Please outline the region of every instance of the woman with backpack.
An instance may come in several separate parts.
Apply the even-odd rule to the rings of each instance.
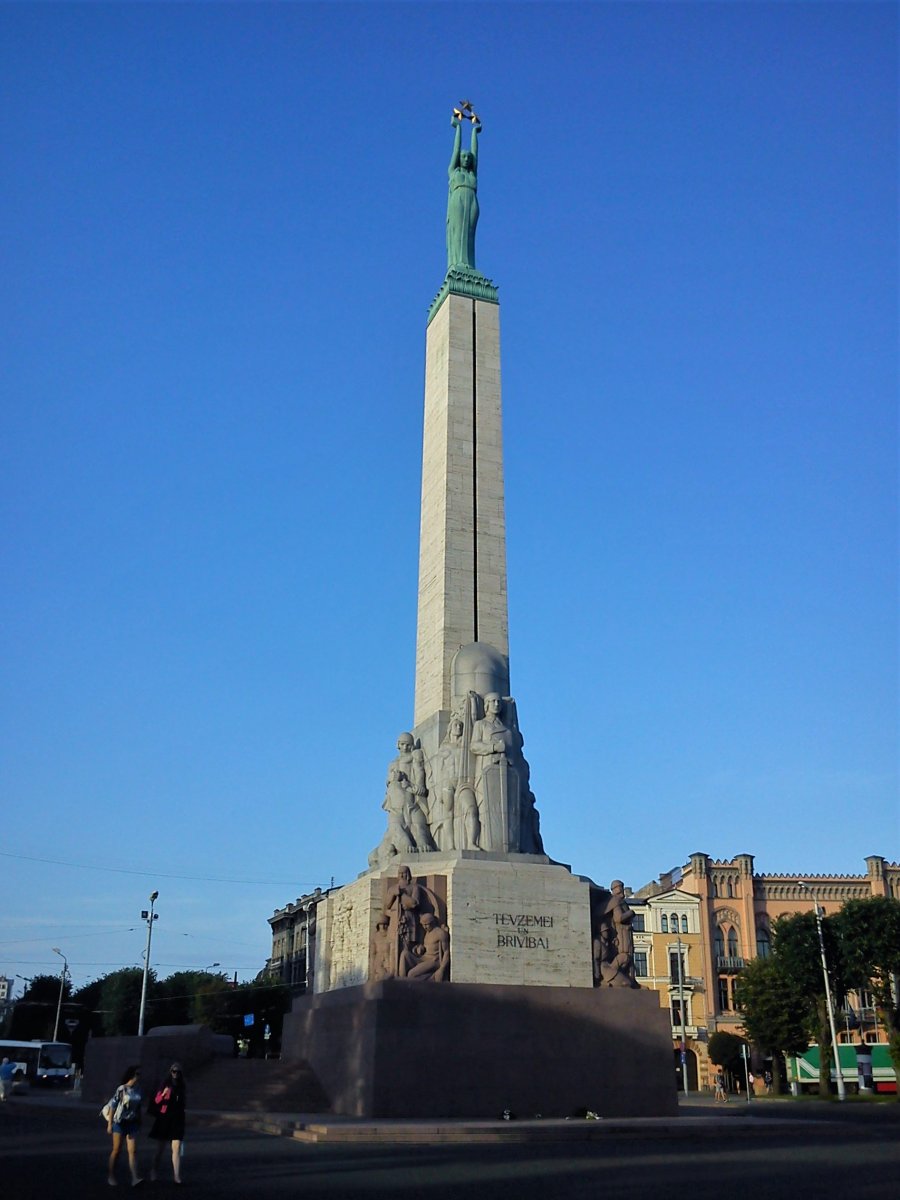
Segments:
[[[136,1138],[140,1125],[142,1096],[139,1088],[140,1070],[138,1066],[132,1065],[124,1072],[121,1083],[104,1109],[107,1119],[107,1132],[112,1135],[112,1148],[108,1162],[108,1184],[116,1187],[115,1165],[124,1142],[126,1146],[132,1186],[136,1186],[142,1182],[137,1169]]]
[[[185,1123],[186,1094],[181,1065],[177,1062],[172,1064],[165,1078],[149,1101],[148,1111],[155,1118],[148,1136],[158,1142],[151,1174],[151,1180],[156,1180],[165,1144],[170,1144],[174,1179],[175,1184],[181,1184],[180,1169]]]

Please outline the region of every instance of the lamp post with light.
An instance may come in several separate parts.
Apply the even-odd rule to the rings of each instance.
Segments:
[[[808,892],[813,901],[824,983],[832,1046],[836,1075],[838,1101],[844,1101],[846,1097],[846,1092],[840,1060],[834,1012],[825,948],[822,920],[823,915],[815,895],[805,881],[797,880],[798,886]]]
[[[61,969],[59,993],[56,1014],[53,1037],[54,1043],[58,1038],[58,1033],[66,975],[68,970],[67,959],[60,949],[53,947],[53,952],[63,958],[63,968]]]
[[[677,955],[679,999],[681,1031],[680,1054],[683,1093],[686,1097],[689,1091],[687,1074],[686,1045],[686,1021],[684,983],[684,965],[680,935],[677,941]]]
[[[147,944],[145,957],[139,1015],[138,1036],[140,1037],[144,1035],[145,1012],[149,970],[153,922],[158,918],[158,914],[154,913],[154,905],[159,894],[156,890],[150,894],[150,910],[142,910],[141,917],[147,922],[148,930]]]

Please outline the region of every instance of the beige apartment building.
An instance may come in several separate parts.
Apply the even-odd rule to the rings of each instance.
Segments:
[[[883,896],[900,899],[900,865],[876,856],[867,857],[865,875],[756,874],[753,855],[739,854],[728,860],[715,860],[702,853],[694,853],[684,867],[664,873],[628,898],[637,916],[634,939],[638,983],[658,991],[661,1005],[671,1013],[673,1036],[673,1059],[678,1070],[683,1031],[689,1088],[709,1086],[712,1072],[705,1046],[711,1033],[719,1029],[742,1034],[740,1014],[735,1007],[735,984],[748,959],[770,953],[772,922],[783,915],[813,910],[815,899],[826,914],[836,912],[847,900]],[[883,1041],[869,996],[855,997],[854,1014],[859,1026],[851,1028],[848,1020],[839,1035],[839,1041]],[[679,952],[683,961],[679,978]]]

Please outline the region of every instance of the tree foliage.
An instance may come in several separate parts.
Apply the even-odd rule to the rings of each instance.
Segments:
[[[290,989],[278,979],[261,973],[254,982],[237,985],[220,973],[196,970],[179,971],[159,982],[151,969],[148,978],[144,1030],[164,1025],[204,1025],[215,1031],[248,1041],[250,1055],[261,1056],[276,1049],[280,1043],[283,1016],[290,1008]],[[144,969],[135,966],[111,972],[87,984],[67,999],[70,989],[66,987],[61,1017],[72,1022],[72,1029],[61,1026],[60,1037],[72,1042],[74,1059],[81,1062],[87,1037],[131,1035],[137,1034]],[[24,1040],[52,1037],[59,996],[60,976],[36,976],[22,1000],[12,1007],[4,1035]]]
[[[60,974],[54,975],[38,975],[32,978],[22,997],[22,1001],[27,1003],[48,1004],[54,1008],[54,1012],[59,999],[60,987]],[[68,997],[71,989],[67,978],[63,986],[63,998]]]
[[[113,972],[102,978],[99,998],[102,1032],[108,1036],[135,1035],[138,1030],[140,1003],[143,980],[143,968],[131,967]],[[149,973],[148,986],[156,981],[152,969]]]
[[[869,899],[849,900],[833,919],[840,938],[845,979],[850,989],[870,991],[886,1034],[895,1071],[900,1079],[900,1008],[892,977],[900,975],[900,900],[886,897],[874,897]]]
[[[60,997],[60,975],[38,975],[29,981],[29,985],[21,998],[13,1007],[9,1019],[5,1024],[4,1035],[14,1040],[52,1039]],[[68,996],[70,989],[67,979],[63,987],[63,1001]]]
[[[732,1033],[725,1031],[717,1031],[710,1035],[708,1043],[708,1052],[710,1060],[715,1064],[731,1072],[737,1072],[741,1069],[743,1039]]]
[[[830,1089],[832,1050],[823,971],[815,913],[802,913],[780,918],[774,922],[771,958],[754,960],[745,969],[738,982],[736,997],[749,1038],[769,1052],[800,1053],[811,1040],[819,1044],[820,1094],[825,1095]],[[895,1067],[900,1076],[900,1014],[892,988],[892,976],[900,972],[900,901],[883,897],[847,901],[837,914],[823,918],[822,927],[832,1000],[836,1011],[844,1002],[849,991],[867,990],[872,993],[888,1038]]]
[[[807,912],[778,918],[773,924],[773,957],[784,977],[791,981],[791,992],[786,999],[792,1002],[791,1017],[802,1024],[810,1041],[815,1041],[819,1048],[819,1095],[826,1095],[830,1090],[832,1058],[831,1036],[819,939],[815,914]],[[832,1001],[836,1009],[842,1004],[848,989],[844,971],[841,941],[834,917],[823,917],[822,932],[828,966]]]
[[[804,1019],[805,1009],[804,998],[795,981],[776,957],[752,959],[738,977],[736,989],[736,1005],[743,1015],[743,1025],[748,1039],[772,1057],[772,1066],[776,1095],[781,1089],[781,1054],[799,1054],[805,1051],[809,1043],[808,1026]]]

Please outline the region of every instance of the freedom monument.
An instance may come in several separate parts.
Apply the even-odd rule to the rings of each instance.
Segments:
[[[447,270],[427,323],[414,727],[400,733],[386,775],[383,803],[387,826],[357,880],[328,894],[317,906],[311,993],[297,998],[284,1025],[282,1057],[310,1063],[338,1113],[365,1116],[497,1117],[506,1109],[520,1116],[565,1116],[587,1108],[601,1115],[658,1115],[676,1111],[670,1026],[655,994],[636,987],[630,911],[621,881],[602,889],[545,854],[516,702],[510,694],[498,290],[476,267],[480,119],[466,100],[453,110],[446,227]],[[463,149],[463,125],[470,127],[469,149]]]

